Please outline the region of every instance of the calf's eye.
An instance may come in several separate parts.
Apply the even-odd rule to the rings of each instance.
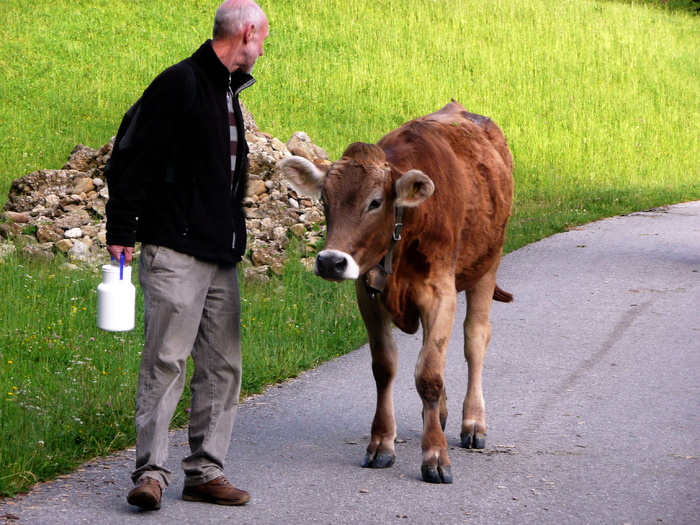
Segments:
[[[380,207],[382,203],[382,199],[373,199],[369,205],[368,210],[369,211],[376,209]]]

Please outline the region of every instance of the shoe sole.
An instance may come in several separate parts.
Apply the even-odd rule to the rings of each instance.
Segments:
[[[128,498],[127,497],[127,502],[132,505],[140,508],[144,510],[159,510],[161,507],[160,502],[156,500],[153,496],[146,494],[136,494]]]
[[[242,505],[248,502],[250,499],[249,497],[244,499],[238,500],[224,500],[206,496],[198,495],[187,494],[183,492],[182,497],[184,500],[192,502],[198,502],[211,503],[220,505],[231,506],[235,506]]]

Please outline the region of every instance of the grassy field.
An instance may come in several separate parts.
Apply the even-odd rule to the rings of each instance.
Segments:
[[[3,438],[0,448],[0,497],[20,491],[36,482],[63,473],[81,461],[133,444],[135,434],[133,416],[136,384],[143,338],[142,319],[142,298],[139,291],[137,302],[137,327],[133,332],[111,333],[96,328],[96,289],[101,276],[91,272],[66,271],[57,260],[49,264],[11,256],[0,262],[0,295],[3,299],[0,340],[0,434]],[[244,396],[261,392],[265,386],[285,380],[363,343],[366,336],[356,308],[352,283],[334,286],[319,279],[309,279],[298,257],[291,257],[283,276],[268,286],[242,282],[243,310],[242,318],[243,360],[244,374],[242,388]],[[184,395],[177,410],[173,425],[186,425],[189,396]]]
[[[648,2],[529,0],[478,2],[474,0],[298,0],[261,0],[270,18],[271,37],[255,72],[259,82],[243,98],[263,130],[286,141],[293,132],[303,130],[336,159],[350,141],[374,141],[404,121],[436,110],[454,97],[471,111],[492,117],[506,131],[516,160],[516,203],[508,234],[508,251],[551,234],[598,218],[700,197],[700,17],[650,6]],[[181,5],[141,0],[76,0],[34,4],[5,0],[0,15],[0,63],[4,76],[0,86],[0,189],[4,195],[12,179],[38,169],[60,167],[77,142],[99,148],[115,133],[122,114],[161,69],[189,55],[209,35],[215,2],[192,0]],[[94,296],[98,274],[64,271],[58,264],[37,263],[11,257],[0,264],[0,495],[10,494],[71,468],[76,462],[133,443],[133,401],[142,331],[118,335],[99,332],[94,326]],[[364,337],[353,302],[352,286],[335,286],[311,277],[292,256],[284,278],[266,287],[244,286],[245,391],[250,393],[359,345]],[[186,422],[186,398],[175,423]]]
[[[446,0],[383,0],[375,1],[305,0],[293,4],[279,1],[264,2],[272,27],[266,53],[255,70],[259,83],[244,95],[261,128],[285,141],[295,131],[304,130],[336,159],[350,141],[374,141],[406,120],[434,111],[454,97],[473,112],[490,116],[505,130],[515,155],[517,187],[515,215],[510,231],[508,250],[580,222],[661,204],[697,198],[700,193],[697,156],[700,149],[700,107],[697,103],[700,62],[700,17],[650,7],[648,2],[520,0],[511,2],[486,2]],[[7,188],[11,179],[40,168],[59,167],[77,142],[99,148],[114,134],[121,115],[162,68],[186,56],[209,34],[214,2],[195,0],[184,6],[163,6],[147,0],[83,1],[33,5],[31,10],[17,0],[7,0],[0,18],[3,47],[0,60],[5,76],[0,97],[0,189]]]
[[[353,140],[375,141],[405,120],[434,111],[454,97],[471,111],[492,117],[505,131],[514,154],[516,166],[516,207],[508,238],[507,250],[582,222],[655,205],[699,197],[700,99],[700,18],[668,14],[658,10],[615,3],[531,1],[499,2],[441,2],[417,0],[409,3],[398,1],[361,2],[355,11],[326,1],[308,2],[308,10],[285,23],[270,45],[269,56],[261,62],[260,75],[273,77],[259,85],[250,104],[263,128],[283,137],[299,128],[337,155]],[[267,105],[264,100],[275,99],[279,83],[284,83],[288,104]],[[310,57],[304,62],[272,60],[276,54]],[[288,16],[274,7],[270,15],[280,21]],[[350,11],[350,20],[337,14]]]

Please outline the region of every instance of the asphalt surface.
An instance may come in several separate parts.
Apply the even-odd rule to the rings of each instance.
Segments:
[[[240,408],[226,470],[234,484],[251,492],[252,501],[243,508],[184,502],[180,497],[183,476],[178,462],[186,455],[186,431],[173,432],[170,467],[177,474],[158,512],[143,512],[125,503],[134,454],[133,449],[83,466],[72,475],[38,486],[24,497],[3,502],[0,516],[22,524],[138,524],[149,523],[324,524],[347,523],[370,524],[700,524],[700,205],[699,201],[605,220],[534,243],[503,258],[498,285],[516,295],[515,303],[494,305],[492,316],[493,337],[483,374],[489,430],[485,451],[470,451],[459,448],[460,414],[467,374],[461,329],[466,304],[460,300],[446,371],[449,413],[447,433],[455,481],[450,485],[430,485],[420,481],[420,403],[413,384],[413,372],[421,337],[396,333],[401,355],[401,369],[395,392],[398,428],[397,459],[391,470],[360,469],[374,408],[374,389],[367,346],[246,401]]]

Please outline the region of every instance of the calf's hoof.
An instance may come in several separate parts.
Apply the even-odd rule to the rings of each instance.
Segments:
[[[485,435],[482,435],[470,433],[461,433],[461,447],[468,449],[484,449],[485,447],[486,439]]]
[[[395,454],[392,452],[383,452],[377,453],[367,452],[367,453],[361,465],[364,468],[387,468],[391,467],[394,463],[395,459]]]
[[[469,433],[464,433],[466,434],[461,434],[461,447],[468,449],[484,449],[485,447],[486,440],[485,436],[480,436]]]
[[[425,482],[438,484],[442,483],[451,484],[453,480],[452,470],[450,465],[445,466],[423,465],[421,468],[422,477]]]

